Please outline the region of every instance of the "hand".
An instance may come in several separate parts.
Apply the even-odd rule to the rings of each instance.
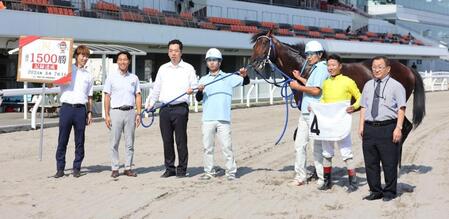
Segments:
[[[111,129],[111,125],[112,127],[111,123],[111,119],[109,115],[106,115],[105,119],[105,123],[108,129]]]
[[[86,121],[87,125],[90,125],[92,122],[92,112],[88,112],[87,114]]]
[[[296,80],[292,80],[290,83],[290,86],[292,89],[299,90],[300,85],[301,86]]]
[[[359,137],[362,138],[363,138],[364,127],[359,127],[358,134],[359,132]]]
[[[396,127],[393,132],[393,140],[392,138],[393,143],[397,143],[401,140],[402,134],[401,130],[397,127]]]
[[[247,75],[247,69],[243,67],[239,69],[240,76],[242,77],[246,77]]]
[[[135,126],[137,129],[140,125],[141,121],[141,114],[136,114],[135,119]]]
[[[186,92],[188,95],[192,94],[193,93],[193,89],[192,88],[188,88]]]
[[[300,72],[297,70],[293,70],[292,73],[296,79],[301,80],[299,79],[303,77],[300,76]]]
[[[205,86],[203,84],[199,84],[197,88],[198,90],[198,91],[202,92],[204,90]]]
[[[351,112],[352,114],[355,110],[353,106],[350,106],[346,108],[346,112],[350,114]]]

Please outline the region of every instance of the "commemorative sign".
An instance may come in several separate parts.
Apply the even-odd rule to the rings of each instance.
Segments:
[[[72,64],[73,40],[68,38],[57,38],[33,36],[21,36],[19,42],[19,55],[18,66],[17,81],[28,82],[46,83],[63,84],[71,82]]]

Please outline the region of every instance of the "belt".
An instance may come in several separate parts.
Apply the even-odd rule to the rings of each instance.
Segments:
[[[65,106],[63,105],[68,106],[75,108],[81,108],[86,107],[85,104],[72,104],[63,102],[62,105]]]
[[[129,106],[125,105],[126,106],[122,106],[113,108],[111,109],[116,109],[124,111],[128,111],[134,109],[134,107],[133,106]]]
[[[384,126],[397,123],[397,119],[389,119],[391,120],[377,121],[365,121],[365,123],[371,126],[378,127],[380,126]]]
[[[173,104],[169,104],[164,107],[166,107],[170,108],[179,107],[188,107],[188,104],[185,102],[181,102],[183,103]]]

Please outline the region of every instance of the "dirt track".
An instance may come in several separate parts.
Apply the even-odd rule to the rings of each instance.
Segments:
[[[108,132],[103,123],[96,123],[86,129],[86,154],[82,170],[83,176],[79,178],[68,176],[58,179],[51,178],[55,171],[54,157],[57,140],[57,128],[45,129],[44,161],[37,161],[39,130],[1,134],[0,165],[0,206],[1,218],[337,218],[411,218],[440,218],[449,216],[449,110],[448,92],[427,93],[427,116],[422,125],[410,135],[404,147],[403,166],[399,180],[400,197],[388,203],[377,201],[362,201],[362,197],[368,193],[364,169],[360,139],[355,135],[357,127],[353,126],[353,146],[360,185],[360,190],[350,194],[345,193],[346,172],[338,154],[334,159],[333,190],[326,192],[318,191],[313,183],[300,187],[292,187],[287,184],[293,176],[294,151],[292,133],[297,120],[297,112],[290,110],[289,132],[278,147],[273,145],[283,125],[284,111],[283,105],[233,110],[233,138],[238,168],[237,180],[229,183],[223,176],[206,182],[198,180],[202,170],[202,154],[200,113],[189,115],[189,177],[183,179],[173,178],[163,179],[159,177],[163,170],[163,150],[157,120],[154,127],[147,129],[139,128],[136,133],[135,169],[139,175],[136,179],[121,176],[115,181],[110,176],[110,164],[108,140]],[[73,139],[71,139],[67,155],[67,168],[71,168],[74,154]],[[221,151],[218,146],[215,153],[217,165],[224,167]],[[353,124],[358,124],[358,114],[354,114]],[[120,147],[122,162],[124,157],[123,143]],[[71,173],[71,169],[67,169],[66,174]],[[411,113],[411,106],[406,114]],[[312,164],[311,155],[308,163]]]

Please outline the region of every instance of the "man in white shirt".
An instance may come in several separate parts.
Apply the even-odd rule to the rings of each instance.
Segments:
[[[160,109],[160,128],[164,146],[164,162],[166,170],[162,176],[164,178],[176,175],[178,177],[186,177],[188,159],[187,136],[187,125],[189,109],[189,99],[188,95],[184,95],[175,101]],[[157,101],[164,103],[168,103],[183,93],[192,94],[193,90],[192,88],[197,86],[197,79],[195,70],[192,66],[181,59],[183,46],[182,42],[175,39],[168,42],[168,55],[171,61],[163,65],[159,68],[147,108],[152,108]],[[176,169],[174,165],[175,159],[174,142],[176,140],[178,156],[178,166]],[[172,135],[175,134],[175,139]]]
[[[118,69],[110,73],[106,80],[103,92],[105,93],[105,100],[104,104],[105,112],[105,122],[107,127],[111,130],[110,135],[111,153],[112,159],[111,166],[112,172],[111,177],[116,178],[119,176],[119,157],[118,148],[122,132],[124,133],[126,152],[126,159],[124,175],[136,178],[137,174],[131,170],[133,164],[134,146],[135,128],[140,125],[141,97],[141,92],[138,77],[128,71],[131,58],[131,54],[125,51],[117,53],[117,61]],[[136,111],[133,109],[136,105]]]
[[[58,144],[56,154],[57,168],[57,172],[54,177],[57,178],[64,176],[66,150],[72,127],[74,128],[75,140],[75,158],[73,164],[73,177],[81,177],[80,170],[84,155],[85,127],[91,123],[92,119],[92,110],[93,81],[92,77],[85,67],[90,53],[89,49],[85,45],[80,45],[75,50],[74,54],[76,62],[72,67],[72,76],[70,84],[60,86],[61,94],[60,100],[62,104],[60,111]]]

